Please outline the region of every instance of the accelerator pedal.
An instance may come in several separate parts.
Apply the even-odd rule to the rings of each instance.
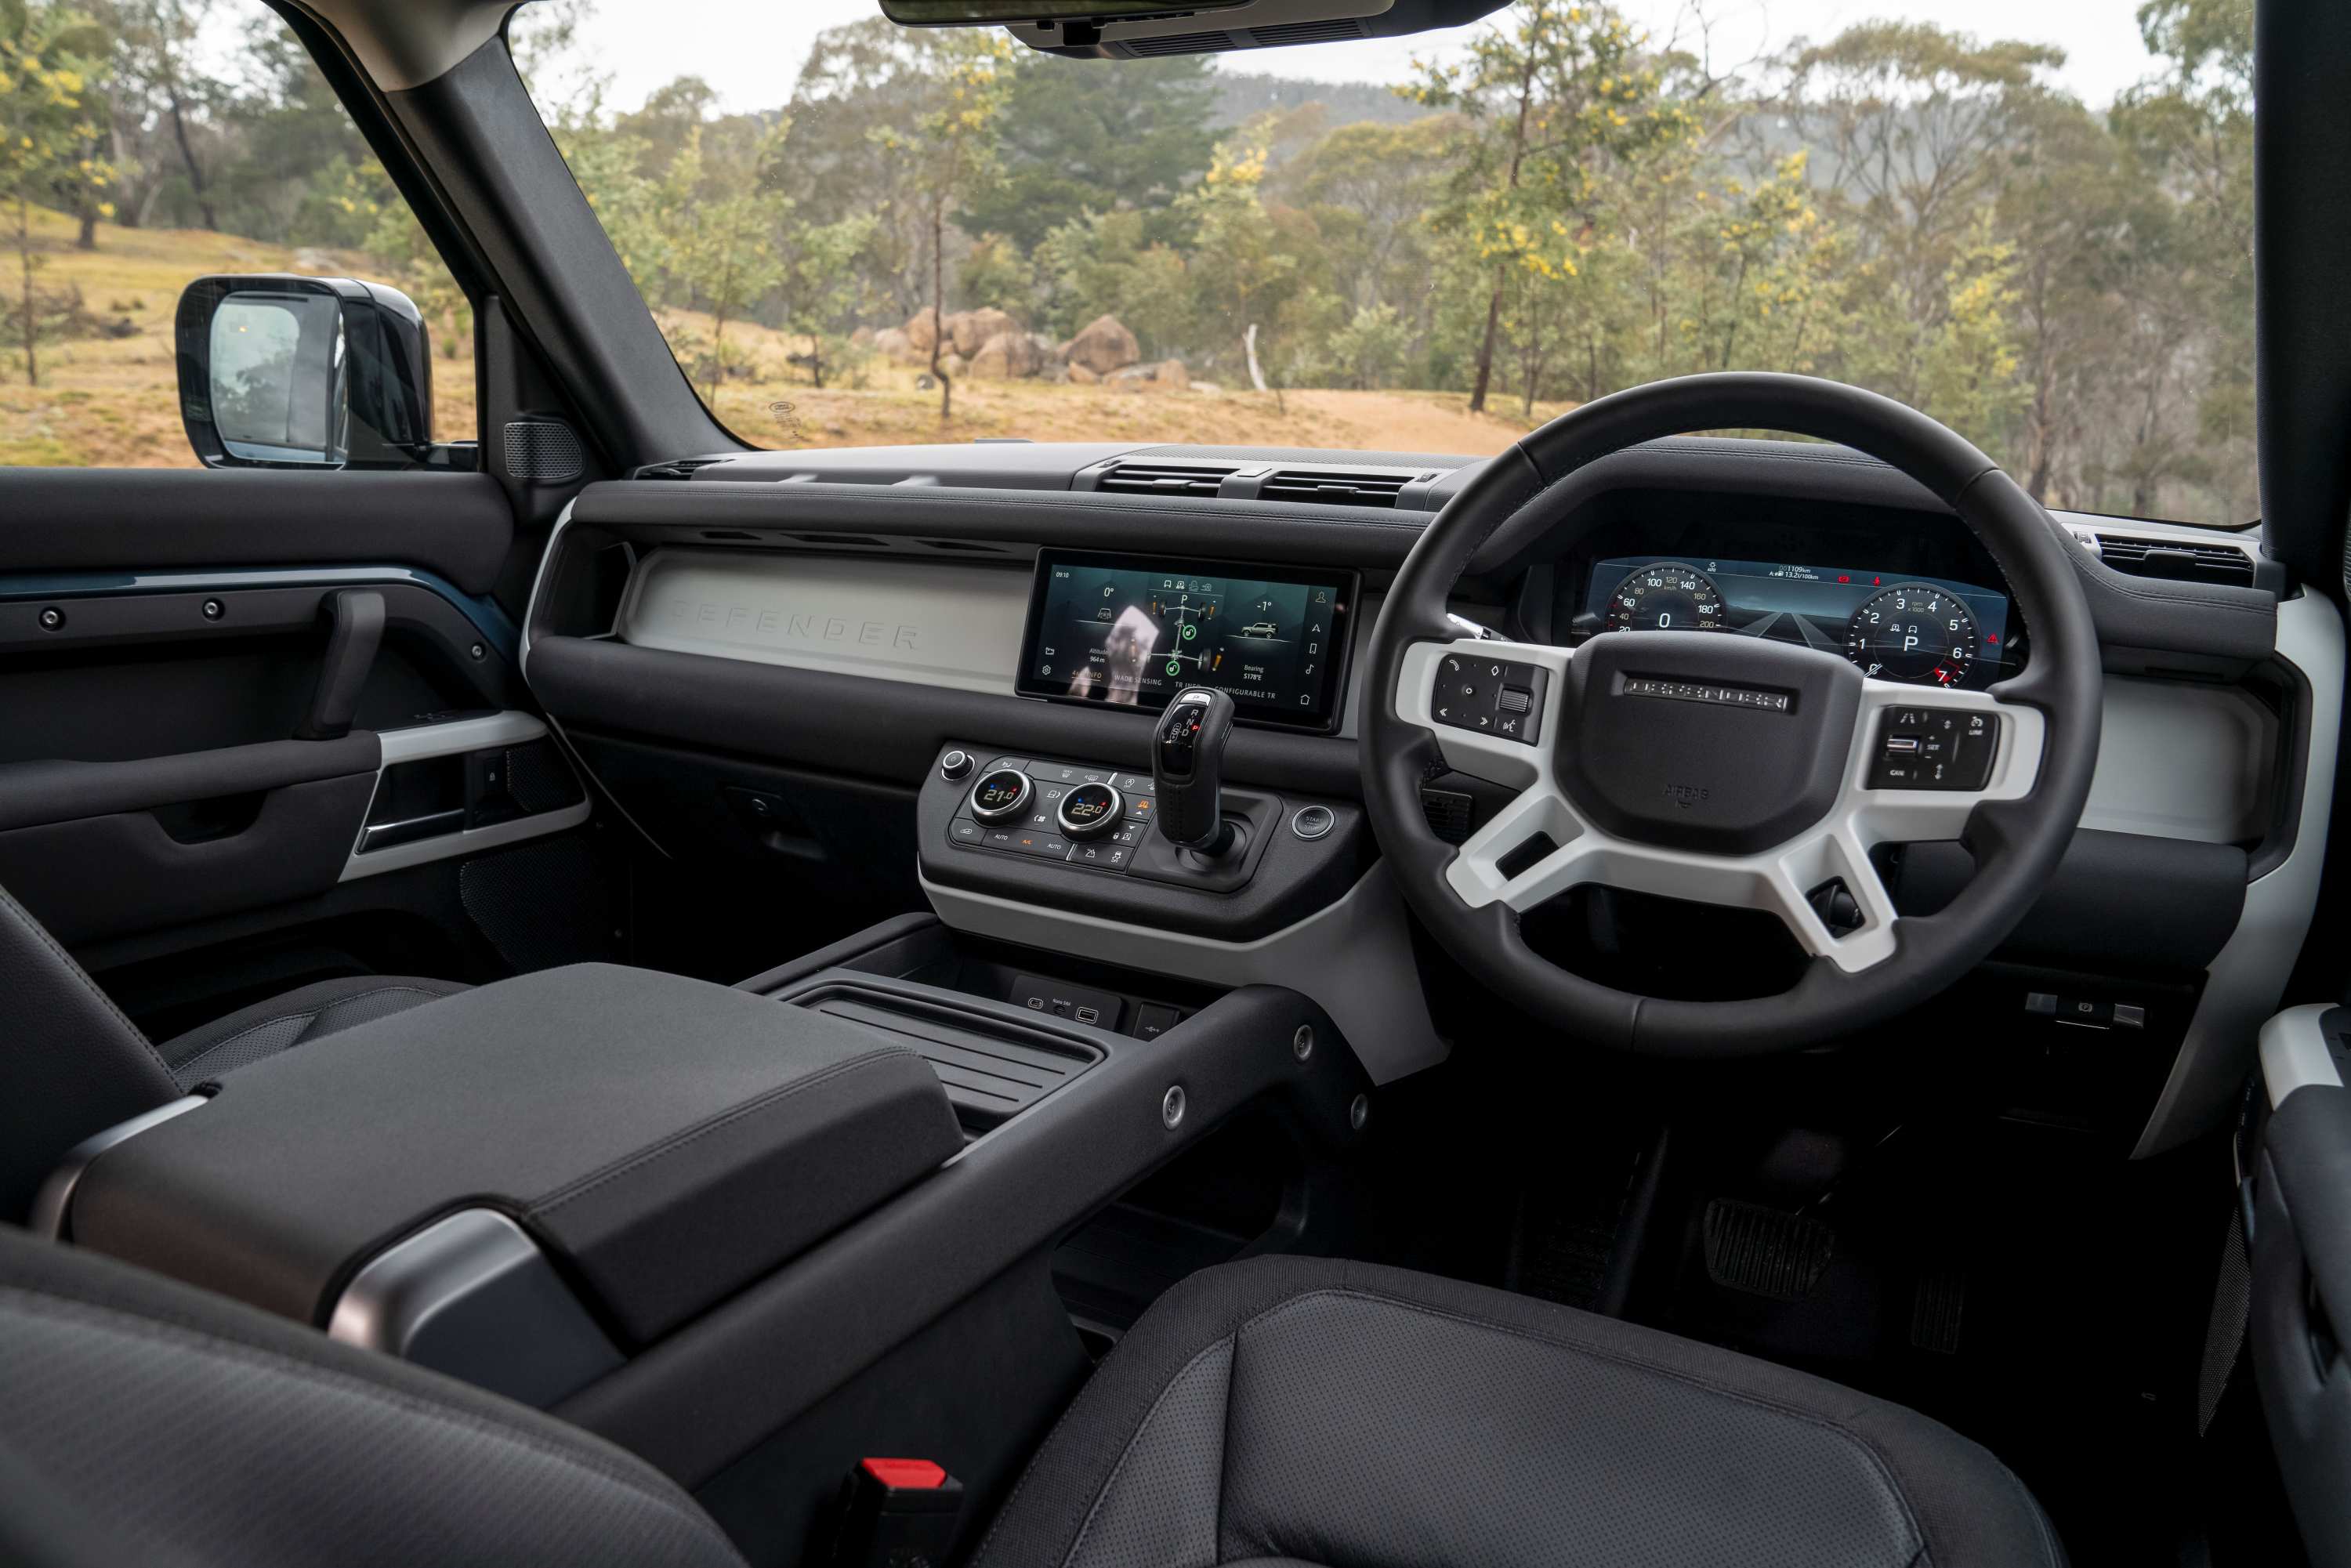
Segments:
[[[1826,1270],[1834,1250],[1834,1229],[1823,1220],[1736,1200],[1714,1199],[1708,1206],[1703,1225],[1706,1268],[1711,1281],[1721,1287],[1782,1301],[1802,1301],[1810,1295]]]

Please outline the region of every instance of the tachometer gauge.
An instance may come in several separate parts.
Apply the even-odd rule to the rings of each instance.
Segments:
[[[1688,630],[1717,631],[1724,629],[1724,600],[1720,589],[1705,574],[1680,563],[1660,562],[1630,572],[1611,593],[1604,619],[1604,630]]]
[[[1955,594],[1923,583],[1898,584],[1874,595],[1860,606],[1848,624],[1846,655],[1867,677],[1954,688],[1963,685],[1978,653],[1978,631],[1971,614]]]

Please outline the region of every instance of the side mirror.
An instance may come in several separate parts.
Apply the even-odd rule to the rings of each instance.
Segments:
[[[183,423],[197,455],[208,466],[321,468],[407,468],[434,465],[427,328],[410,298],[388,286],[349,279],[249,275],[201,277],[183,290],[175,317],[176,361]]]

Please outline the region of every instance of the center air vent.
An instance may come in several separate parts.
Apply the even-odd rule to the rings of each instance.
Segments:
[[[1096,491],[1214,498],[1219,494],[1223,480],[1237,470],[1231,466],[1121,464],[1100,476],[1094,486]]]
[[[2256,585],[2255,562],[2240,548],[2098,533],[2095,537],[2101,561],[2114,570],[2144,578],[2249,587]]]
[[[634,475],[637,479],[674,481],[691,479],[698,469],[726,462],[724,458],[689,458],[643,466]]]
[[[1332,42],[1364,37],[1364,29],[1359,20],[1349,16],[1251,27],[1249,32],[1258,46],[1268,47]]]
[[[1401,492],[1411,480],[1408,475],[1299,470],[1280,470],[1269,476],[1260,486],[1259,499],[1394,509]]]
[[[1199,32],[1196,33],[1123,38],[1117,42],[1131,56],[1141,57],[1221,52],[1238,47],[1238,41],[1227,32]]]

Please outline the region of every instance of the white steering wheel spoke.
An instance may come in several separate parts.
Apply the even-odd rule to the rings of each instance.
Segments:
[[[1460,846],[1445,872],[1450,890],[1472,909],[1498,903],[1521,914],[1583,884],[1773,913],[1807,954],[1858,974],[1895,956],[1899,914],[1869,854],[1877,843],[1959,839],[1978,805],[2023,799],[2039,779],[2047,726],[2039,710],[2005,703],[1991,695],[1865,680],[1834,803],[1823,817],[1778,843],[1750,853],[1707,852],[1613,833],[1574,801],[1555,764],[1564,686],[1576,650],[1468,638],[1408,649],[1393,702],[1398,716],[1432,733],[1455,768],[1520,791]]]

